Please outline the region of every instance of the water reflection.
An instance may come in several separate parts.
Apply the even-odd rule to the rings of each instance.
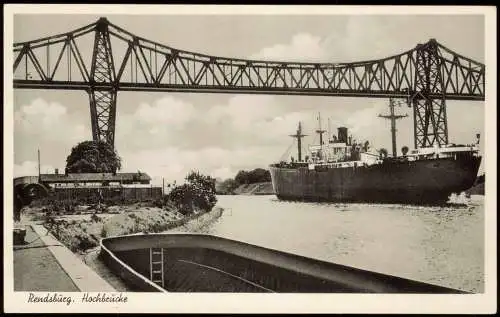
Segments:
[[[218,205],[225,208],[224,215],[198,231],[203,233],[217,235],[258,245],[328,261],[423,281],[474,292],[483,292],[484,258],[484,203],[483,196],[473,196],[465,203],[440,206],[419,206],[363,204],[309,203],[279,201],[273,196],[219,196]]]

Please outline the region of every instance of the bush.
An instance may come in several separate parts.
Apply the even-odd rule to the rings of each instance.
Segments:
[[[192,171],[186,178],[187,183],[179,186],[174,187],[166,197],[166,201],[173,203],[181,213],[185,215],[193,213],[196,208],[204,211],[209,211],[214,207],[217,202],[215,186],[215,180],[209,176],[205,176],[197,172]]]

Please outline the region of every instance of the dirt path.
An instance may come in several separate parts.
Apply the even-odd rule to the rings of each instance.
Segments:
[[[133,291],[124,281],[106,266],[106,264],[99,259],[99,255],[100,247],[96,247],[79,256],[83,262],[93,270],[101,277],[105,280],[118,291],[123,292],[128,292]]]

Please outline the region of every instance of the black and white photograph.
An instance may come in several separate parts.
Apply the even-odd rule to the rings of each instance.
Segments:
[[[6,312],[329,312],[334,313],[370,312],[496,312],[496,12],[494,7],[347,6],[39,5],[6,5],[4,52],[4,304]]]

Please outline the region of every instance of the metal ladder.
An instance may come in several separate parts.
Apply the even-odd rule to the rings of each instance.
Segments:
[[[164,288],[164,264],[163,266],[164,258],[164,252],[163,248],[150,248],[150,280],[160,286]]]

